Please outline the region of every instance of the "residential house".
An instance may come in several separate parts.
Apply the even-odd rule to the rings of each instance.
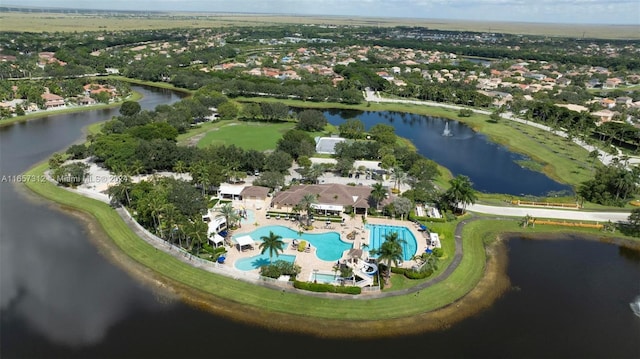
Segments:
[[[616,105],[629,106],[633,103],[633,99],[629,97],[623,96],[621,97],[617,97],[615,101]]]
[[[622,80],[619,78],[608,78],[605,82],[602,88],[611,89],[615,88],[622,84]]]
[[[613,117],[619,113],[606,109],[603,110],[597,111],[596,112],[592,112],[591,115],[596,117],[597,119],[597,125],[601,125],[603,123],[612,121]]]
[[[45,100],[45,104],[44,105],[46,109],[48,109],[60,107],[64,107],[65,105],[64,98],[60,96],[47,92],[43,93],[40,97]]]

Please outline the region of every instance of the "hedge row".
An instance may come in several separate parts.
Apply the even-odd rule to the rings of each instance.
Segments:
[[[298,289],[310,291],[315,292],[322,292],[339,293],[357,295],[361,294],[362,288],[355,286],[336,286],[329,284],[321,283],[317,283],[298,281],[294,281],[294,287]]]

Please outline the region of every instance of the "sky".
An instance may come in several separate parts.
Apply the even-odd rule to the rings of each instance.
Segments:
[[[86,1],[82,0],[0,0],[0,5],[9,5],[98,9],[215,12],[276,13],[312,15],[331,15],[377,17],[391,17],[464,20],[562,23],[605,24],[629,24],[640,25],[640,0],[133,0]]]

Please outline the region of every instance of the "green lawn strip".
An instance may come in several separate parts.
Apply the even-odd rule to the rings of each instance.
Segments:
[[[199,135],[204,134],[214,129],[227,125],[231,121],[218,121],[214,122],[205,122],[191,128],[184,133],[178,135],[177,140],[178,145],[185,145],[193,137]]]
[[[268,311],[278,311],[298,315],[323,318],[351,320],[377,320],[407,316],[439,308],[462,296],[476,284],[482,273],[479,269],[477,256],[484,258],[482,243],[474,243],[465,238],[465,255],[461,264],[448,281],[420,291],[418,296],[399,296],[368,300],[330,300],[292,293],[284,293],[207,272],[188,265],[153,247],[135,235],[126,225],[112,208],[106,204],[69,192],[50,183],[31,182],[26,184],[30,189],[44,197],[69,207],[81,210],[92,215],[121,249],[135,260],[167,277],[216,296],[252,306]],[[41,175],[47,167],[47,163],[42,163],[27,171],[28,175]],[[475,272],[476,276],[468,275]]]
[[[421,280],[409,279],[402,275],[395,275],[391,277],[392,287],[384,290],[387,291],[395,291],[413,287],[424,282],[440,275],[450,265],[454,258],[455,250],[455,243],[454,236],[455,228],[458,222],[447,222],[443,223],[429,222],[424,222],[431,232],[437,232],[439,235],[444,253],[438,263],[438,268],[430,277]],[[421,236],[415,239],[419,242],[427,240]],[[423,253],[417,253],[417,255],[421,255]]]
[[[102,79],[106,78],[117,80],[134,84],[139,85],[167,89],[174,91],[181,92],[190,95],[194,93],[195,91],[183,88],[177,87],[172,84],[164,82],[155,82],[136,79],[123,76],[113,75],[105,76],[99,78]]]
[[[277,142],[283,135],[287,131],[295,127],[295,123],[291,122],[280,122],[276,123],[258,122],[244,122],[234,121],[221,126],[215,131],[209,131],[198,143],[197,147],[204,148],[213,145],[235,145],[244,149],[254,149],[260,151],[272,149],[276,147]]]

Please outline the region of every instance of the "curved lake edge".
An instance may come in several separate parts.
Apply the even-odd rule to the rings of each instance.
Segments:
[[[199,290],[194,287],[164,275],[153,267],[137,259],[117,244],[115,238],[106,232],[107,227],[97,219],[97,215],[89,210],[76,207],[72,200],[71,204],[62,204],[61,209],[82,214],[86,221],[93,222],[92,228],[99,228],[104,235],[99,243],[109,246],[114,254],[121,256],[122,262],[115,262],[129,271],[125,266],[124,259],[137,266],[133,276],[154,287],[166,289],[166,295],[179,297],[195,306],[238,321],[278,330],[302,332],[312,335],[328,337],[362,337],[395,336],[445,328],[490,306],[509,287],[506,272],[507,257],[505,253],[503,261],[497,259],[501,251],[499,241],[487,248],[490,254],[484,261],[486,267],[484,271],[478,271],[481,277],[473,284],[472,289],[456,299],[439,308],[399,318],[364,320],[353,318],[341,320],[305,316],[304,311],[293,315],[275,311],[280,307],[263,308],[226,299],[213,293]],[[481,285],[486,278],[490,277],[493,267],[497,267],[494,281],[488,280],[486,289],[482,290]],[[505,269],[501,272],[505,275],[501,282],[499,266],[502,262]],[[470,300],[473,308],[466,310],[465,300]],[[299,323],[301,316],[306,317],[304,323]],[[486,252],[483,246],[483,257]],[[471,301],[476,296],[476,302]],[[62,191],[66,190],[53,186]],[[492,265],[494,258],[497,262]]]
[[[83,106],[61,109],[47,110],[35,113],[25,114],[27,115],[13,117],[8,119],[0,120],[0,128],[39,119],[50,116],[54,117],[60,115],[90,111],[114,108],[119,106],[126,101],[138,101],[142,99],[143,95],[136,91],[132,91],[132,94],[123,100],[107,104],[102,104]]]
[[[470,287],[454,299],[436,308],[415,309],[403,316],[375,318],[375,314],[385,313],[376,311],[375,303],[386,299],[342,300],[331,300],[331,296],[311,297],[298,311],[282,312],[282,302],[285,297],[294,295],[298,298],[310,298],[305,295],[270,289],[247,283],[238,285],[238,281],[201,270],[170,257],[179,267],[190,267],[188,274],[197,277],[195,283],[216,281],[213,287],[198,289],[192,278],[185,278],[168,273],[157,258],[146,258],[150,252],[152,257],[162,253],[134,234],[111,207],[101,202],[73,193],[49,183],[34,182],[26,184],[27,188],[41,196],[58,203],[58,208],[75,214],[86,222],[92,233],[102,233],[92,238],[104,255],[140,281],[159,289],[168,297],[177,297],[197,307],[245,324],[261,326],[274,330],[297,332],[321,337],[362,338],[405,335],[428,331],[444,329],[491,306],[510,286],[506,271],[508,259],[503,240],[515,235],[529,238],[546,239],[547,233],[502,232],[486,248],[482,241],[475,241],[475,246],[481,250],[474,256],[473,248],[466,248],[462,261],[476,259],[480,265],[466,269],[479,274],[478,278],[467,283]],[[429,299],[429,290],[450,289],[446,277],[440,284],[407,295],[397,296],[393,307],[400,305],[415,307]],[[581,237],[633,248],[640,248],[640,241],[612,236],[601,236],[579,233]],[[306,305],[326,305],[339,314],[332,319],[306,315]],[[112,232],[115,226],[106,226],[104,221],[114,217],[123,224],[127,231],[118,235]],[[355,308],[350,304],[366,302],[367,310],[349,318],[339,319]],[[146,252],[127,251],[126,244],[135,244],[149,247]],[[46,164],[42,163],[26,172],[32,174],[45,170]],[[88,208],[77,202],[94,203],[101,209]],[[234,284],[232,290],[220,291],[221,286],[230,285],[229,280]],[[241,300],[248,297],[260,299],[246,302]],[[74,196],[83,197],[85,201],[74,200]],[[421,292],[428,292],[420,301]],[[576,232],[566,231],[570,235]]]

